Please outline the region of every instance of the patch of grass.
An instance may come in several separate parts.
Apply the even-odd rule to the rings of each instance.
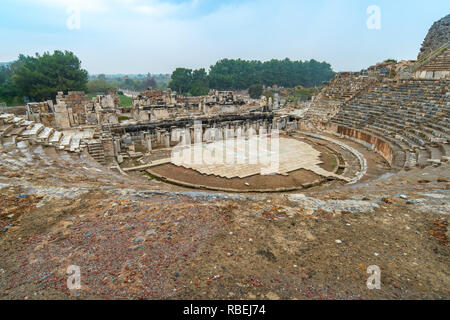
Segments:
[[[143,174],[149,178],[151,180],[162,181],[159,178],[153,175],[146,171],[143,171]]]
[[[332,156],[330,161],[330,165],[332,169],[333,172],[337,166],[337,162],[335,157],[333,156]]]
[[[132,106],[132,98],[122,95],[119,95],[120,101],[120,107],[125,107],[127,108]]]
[[[126,121],[126,120],[130,120],[132,118],[125,116],[119,116],[118,118],[119,122]]]
[[[100,92],[98,93],[88,93],[87,95],[89,100],[92,100],[92,98],[97,97],[99,95],[103,95],[105,94]]]

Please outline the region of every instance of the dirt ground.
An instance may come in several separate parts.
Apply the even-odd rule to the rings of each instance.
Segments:
[[[378,180],[369,184],[318,192],[313,195],[325,201],[356,199],[379,205],[373,212],[351,207],[346,211],[318,209],[303,206],[284,195],[241,196],[228,194],[163,192],[146,191],[144,187],[135,189],[95,188],[73,198],[57,196],[41,205],[41,198],[17,186],[3,187],[1,191],[0,274],[0,299],[376,299],[449,299],[448,204],[448,165],[423,171],[417,169],[383,180],[381,191]],[[82,289],[71,290],[67,288],[67,268],[71,265],[80,266]],[[367,267],[377,264],[381,271],[381,290],[368,290],[366,283],[368,278]]]
[[[265,190],[281,188],[301,188],[302,184],[312,182],[322,178],[318,175],[303,169],[290,172],[288,176],[282,176],[278,175],[274,176],[268,176],[256,175],[244,178],[239,178],[227,179],[212,175],[206,176],[194,170],[176,166],[171,164],[167,164],[152,168],[148,172],[152,174],[156,174],[163,177],[169,178],[182,183],[207,186],[213,188],[225,188],[245,191],[246,190]]]

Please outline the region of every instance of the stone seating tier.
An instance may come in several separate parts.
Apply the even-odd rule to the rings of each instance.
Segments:
[[[406,152],[405,165],[411,165],[416,163],[425,164],[431,160],[438,162],[449,156],[448,152],[450,139],[449,123],[450,113],[450,97],[447,93],[449,88],[449,81],[404,81],[394,84],[378,86],[361,95],[346,105],[331,119],[333,123],[364,130],[385,138]]]

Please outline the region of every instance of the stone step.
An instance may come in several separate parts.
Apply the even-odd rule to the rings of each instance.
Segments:
[[[35,123],[30,129],[28,129],[21,133],[21,136],[26,137],[35,137],[44,129],[44,125],[39,123]]]
[[[0,120],[2,124],[7,123],[12,120],[15,116],[13,114],[3,113],[1,114],[0,115]]]
[[[64,133],[63,132],[63,136],[61,140],[59,145],[59,149],[62,149],[69,148],[72,139],[72,135]]]
[[[10,122],[18,126],[19,126],[26,121],[25,119],[18,117],[15,116],[12,120],[8,121]]]
[[[47,142],[48,140],[51,136],[55,130],[53,128],[45,127],[42,131],[38,136],[38,139],[43,142]]]
[[[7,133],[6,132],[5,137],[17,136],[21,134],[22,132],[26,130],[26,127],[16,127],[14,128]]]
[[[0,125],[0,137],[4,136],[8,136],[6,135],[13,130],[14,126],[14,124],[2,124],[4,125]]]
[[[81,139],[79,138],[72,138],[70,146],[70,151],[73,152],[79,152],[80,150],[80,143]]]
[[[62,133],[58,131],[54,131],[52,135],[49,139],[49,142],[52,144],[59,144],[59,143],[61,140],[63,134]]]
[[[429,164],[427,162],[430,157],[430,152],[426,151],[428,150],[423,150],[419,149],[417,151],[416,149],[417,159],[417,163],[420,165],[425,165]]]
[[[33,125],[35,123],[34,121],[30,121],[26,120],[24,121],[19,125],[26,127]]]
[[[448,157],[450,157],[450,144],[446,143],[441,143],[443,144],[439,144],[439,146],[443,155],[443,156]]]
[[[429,147],[429,149],[431,154],[429,159],[434,160],[441,160],[442,158],[442,152],[439,147]]]

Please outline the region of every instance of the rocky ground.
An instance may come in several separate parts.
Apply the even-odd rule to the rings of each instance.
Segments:
[[[187,192],[180,189],[160,191],[146,184],[123,187],[97,184],[53,186],[11,178],[0,178],[0,299],[375,299],[449,299],[449,247],[448,218],[450,203],[448,163],[437,168],[415,169],[362,184],[326,190],[312,190],[303,194],[240,195],[213,193]],[[71,265],[80,266],[82,289],[68,290],[66,269]],[[381,289],[369,290],[366,285],[369,275],[366,268],[376,264],[381,270]]]

